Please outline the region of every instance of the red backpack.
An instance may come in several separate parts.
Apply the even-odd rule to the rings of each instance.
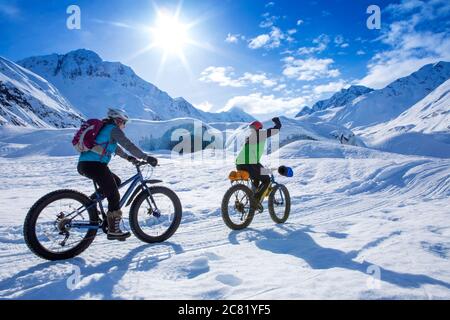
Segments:
[[[79,153],[89,151],[96,146],[95,140],[98,134],[103,127],[104,123],[102,120],[96,119],[90,119],[84,122],[83,122],[80,128],[76,133],[72,141],[74,147]]]

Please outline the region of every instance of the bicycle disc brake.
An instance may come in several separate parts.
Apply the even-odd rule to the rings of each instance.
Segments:
[[[159,218],[161,217],[161,213],[159,209],[157,209],[149,208],[147,213],[148,213],[149,216],[154,216],[155,218]]]

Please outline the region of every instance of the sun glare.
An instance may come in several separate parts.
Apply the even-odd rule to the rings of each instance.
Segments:
[[[157,49],[161,50],[161,60],[158,66],[157,75],[159,77],[165,66],[166,60],[174,58],[180,60],[188,73],[191,74],[189,61],[186,57],[185,52],[188,46],[193,46],[207,50],[212,50],[211,46],[198,42],[191,38],[190,30],[203,21],[204,18],[200,17],[187,23],[180,20],[182,2],[180,2],[176,10],[173,12],[163,9],[159,9],[155,3],[153,3],[156,15],[152,24],[147,27],[143,27],[142,30],[149,34],[149,42],[147,46],[134,53],[129,59],[133,59],[152,50]]]
[[[182,53],[184,47],[189,41],[188,31],[188,27],[180,22],[177,17],[168,15],[167,14],[159,13],[158,18],[154,27],[152,28],[153,40],[154,45],[164,50],[165,54],[178,54]]]

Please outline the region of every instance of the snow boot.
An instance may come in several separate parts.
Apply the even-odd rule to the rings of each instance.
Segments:
[[[108,212],[107,214],[108,230],[107,239],[110,240],[114,240],[125,241],[127,238],[131,236],[131,232],[123,232],[120,228],[120,223],[122,219],[122,213],[121,209],[116,211]]]

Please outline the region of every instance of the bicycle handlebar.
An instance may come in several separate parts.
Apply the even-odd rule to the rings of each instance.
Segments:
[[[150,165],[148,162],[144,161],[139,161],[133,164],[135,165],[135,166],[139,168],[140,167],[146,165]],[[157,167],[161,166],[159,164],[158,163]]]

